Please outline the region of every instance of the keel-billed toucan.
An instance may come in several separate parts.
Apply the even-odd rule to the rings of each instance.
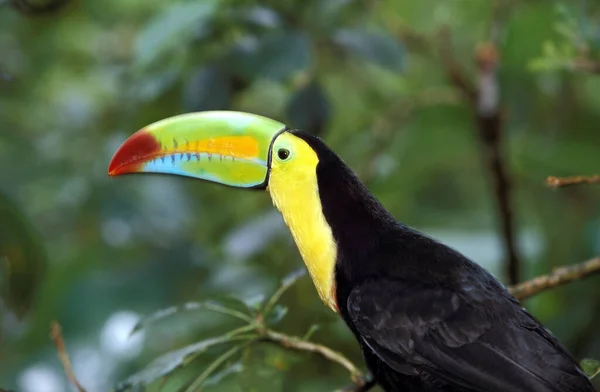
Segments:
[[[109,166],[109,175],[115,176],[127,173],[162,173],[188,176],[237,187],[267,190],[291,232],[320,297],[327,306],[339,313],[356,337],[374,379],[387,391],[416,392],[452,391],[493,392],[593,392],[591,383],[571,355],[490,273],[458,252],[398,222],[371,194],[347,165],[317,137],[298,130],[290,130],[282,123],[260,116],[239,112],[216,111],[180,115],[151,124],[132,135],[116,152]]]

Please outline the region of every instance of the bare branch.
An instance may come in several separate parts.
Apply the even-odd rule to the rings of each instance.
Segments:
[[[600,74],[600,61],[595,60],[585,57],[581,57],[583,58],[578,58],[574,59],[571,65],[574,70],[586,72],[594,74]]]
[[[507,276],[510,284],[515,284],[519,281],[520,267],[520,259],[517,252],[511,198],[511,183],[502,152],[502,140],[504,128],[504,120],[503,111],[500,105],[499,93],[500,87],[497,81],[496,69],[499,56],[496,46],[492,43],[486,43],[477,47],[475,59],[478,70],[478,79],[475,87],[462,67],[456,61],[452,52],[452,44],[449,29],[444,29],[442,33],[439,48],[443,66],[449,80],[463,95],[470,105],[474,115],[480,141],[482,145],[482,155],[486,162],[495,189],[494,193],[498,210],[504,245],[507,255]]]
[[[509,287],[509,289],[514,296],[520,300],[523,300],[547,290],[578,280],[585,278],[594,274],[600,273],[600,256],[582,263],[568,266],[560,267],[548,274],[540,276],[519,284]]]
[[[338,364],[345,368],[350,374],[352,379],[357,380],[362,376],[362,372],[347,358],[342,354],[331,349],[329,347],[307,341],[297,337],[284,334],[266,328],[262,334],[264,339],[277,343],[286,348],[301,351],[316,353],[330,361]]]
[[[594,175],[592,176],[582,176],[562,177],[557,177],[551,176],[546,179],[547,184],[549,187],[556,188],[569,186],[583,184],[600,184],[600,175]]]
[[[326,346],[310,342],[298,337],[288,335],[268,329],[264,329],[260,333],[264,340],[270,341],[280,345],[285,348],[300,351],[315,353],[320,355],[331,362],[338,364],[345,368],[350,374],[352,384],[336,392],[366,392],[374,387],[376,383],[370,376],[362,373],[355,364],[342,354]]]
[[[79,383],[72,369],[68,353],[67,354],[66,347],[62,334],[60,324],[54,320],[51,325],[51,337],[57,347],[59,358],[63,366],[66,375],[70,382],[74,385],[78,392],[86,392],[85,388]]]

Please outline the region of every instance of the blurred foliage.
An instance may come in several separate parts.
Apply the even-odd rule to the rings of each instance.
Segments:
[[[134,328],[134,332],[150,324],[174,315],[180,310],[199,310],[204,309],[234,317],[246,324],[217,337],[212,337],[160,356],[142,370],[127,378],[118,389],[122,391],[150,384],[154,381],[168,376],[179,367],[184,366],[213,346],[237,343],[232,347],[214,360],[207,368],[186,387],[186,391],[192,392],[200,389],[211,381],[211,377],[218,376],[220,382],[225,375],[221,368],[231,373],[232,366],[240,367],[239,384],[241,389],[251,391],[282,390],[283,372],[289,368],[290,355],[283,348],[271,347],[256,347],[270,327],[280,322],[287,312],[287,308],[277,304],[281,296],[300,278],[305,275],[303,269],[299,273],[294,273],[284,280],[279,288],[270,298],[251,305],[241,300],[236,301],[246,306],[241,310],[213,301],[202,303],[188,303],[184,307],[161,310],[144,319]],[[241,358],[236,358],[236,354],[241,354]]]
[[[590,10],[588,6],[573,10],[561,3],[557,3],[556,9],[559,20],[555,25],[555,29],[560,38],[555,40],[548,40],[543,43],[543,56],[532,60],[529,65],[531,70],[538,71],[554,71],[564,69],[571,70],[580,67],[582,61],[586,61],[597,62],[600,55],[600,28],[595,20],[585,13]]]
[[[583,369],[589,377],[593,379],[599,374],[600,374],[600,361],[592,359],[586,359],[581,362],[581,365]]]
[[[4,287],[1,294],[5,297],[7,307],[20,317],[24,316],[30,308],[46,267],[46,257],[39,237],[28,221],[18,209],[14,203],[0,193],[0,269],[3,273],[0,277],[0,287]]]
[[[527,278],[599,253],[600,190],[593,186],[551,191],[543,183],[545,176],[599,173],[600,78],[569,65],[581,58],[598,61],[600,3],[586,0],[532,2],[521,0],[447,2],[438,0],[407,1],[293,0],[67,1],[42,13],[13,6],[27,1],[0,1],[0,291],[0,385],[23,392],[68,390],[67,383],[47,333],[53,318],[61,322],[77,376],[90,392],[108,390],[158,357],[240,326],[232,318],[212,312],[199,318],[195,311],[178,312],[128,337],[142,315],[180,303],[206,303],[206,299],[235,295],[261,305],[261,294],[274,291],[279,279],[302,264],[284,224],[266,194],[240,191],[185,179],[146,176],[109,179],[105,172],[112,153],[128,135],[148,123],[183,112],[214,109],[233,109],[263,114],[319,134],[363,179],[394,216],[451,244],[503,278],[493,199],[469,107],[446,80],[446,72],[434,48],[438,31],[446,26],[451,33],[455,57],[475,76],[473,49],[495,31],[501,56],[499,79],[507,120],[504,132],[507,162],[514,188],[514,208]],[[319,358],[266,346],[257,351],[246,347],[224,358],[220,370],[206,377],[206,390],[237,391],[242,378],[248,391],[261,389],[295,391],[332,390],[347,383],[346,371]],[[567,345],[577,358],[600,357],[600,293],[593,278],[547,292],[527,302],[528,308]],[[315,324],[320,326],[312,338],[346,354],[356,363],[361,363],[358,347],[341,320],[321,304],[309,279],[302,279],[280,301],[288,310],[277,329],[301,336]],[[214,347],[169,377],[169,391],[199,378],[228,349]],[[29,0],[40,7],[53,0]],[[159,380],[149,390],[159,390]]]

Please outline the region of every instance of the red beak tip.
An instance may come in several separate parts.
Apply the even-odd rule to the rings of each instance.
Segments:
[[[118,148],[109,164],[108,175],[112,177],[136,171],[143,162],[149,157],[160,151],[160,145],[153,136],[143,130],[135,133],[131,136]]]

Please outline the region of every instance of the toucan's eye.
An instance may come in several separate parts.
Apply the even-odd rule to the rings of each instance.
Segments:
[[[290,156],[290,152],[289,150],[284,148],[280,148],[277,152],[278,158],[283,161],[287,160]]]

